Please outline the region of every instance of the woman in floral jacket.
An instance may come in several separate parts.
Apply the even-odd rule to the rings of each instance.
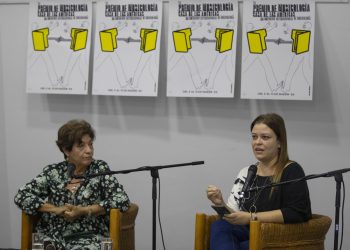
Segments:
[[[58,132],[57,146],[64,155],[65,161],[46,166],[40,174],[20,188],[14,199],[16,205],[27,214],[42,214],[35,231],[44,234],[44,241],[49,241],[58,249],[99,249],[100,236],[108,236],[109,212],[110,208],[117,208],[124,212],[128,209],[130,201],[122,186],[113,175],[104,175],[92,178],[79,179],[74,177],[106,172],[110,170],[107,162],[93,159],[95,133],[90,124],[83,120],[72,120],[63,125]]]

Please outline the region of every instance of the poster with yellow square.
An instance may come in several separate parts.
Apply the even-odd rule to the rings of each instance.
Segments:
[[[182,1],[169,1],[169,18],[167,72],[167,96],[184,97],[201,97],[234,98],[236,50],[237,40],[238,8],[238,1],[232,1],[212,0],[208,1],[202,0],[184,0]]]
[[[242,48],[241,77],[241,99],[248,99],[296,100],[312,100],[313,96],[313,85],[315,13],[315,2],[307,0],[298,0],[294,1],[288,0],[248,0],[243,2]]]
[[[68,0],[34,0],[29,2],[29,24],[27,58],[26,87],[27,93],[56,94],[88,94],[90,46],[91,36],[92,10],[92,0],[78,0],[73,3]]]
[[[158,96],[158,84],[160,44],[162,21],[162,0],[106,0],[104,1],[98,1],[96,5],[96,16],[93,78],[92,89],[92,95],[131,96]]]

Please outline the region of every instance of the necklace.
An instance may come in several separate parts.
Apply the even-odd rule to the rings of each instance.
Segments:
[[[80,186],[82,181],[81,180],[73,179],[68,183],[67,184],[66,188],[73,193],[75,193],[78,189]]]
[[[256,203],[260,196],[260,195],[265,188],[267,181],[271,178],[268,176],[266,176],[264,182],[261,186],[258,186],[257,179],[258,176],[256,175],[253,182],[252,187],[253,187],[255,183],[255,188],[257,188],[257,192],[253,198],[253,201],[250,207],[249,208],[249,212],[252,213],[256,213],[257,211]]]

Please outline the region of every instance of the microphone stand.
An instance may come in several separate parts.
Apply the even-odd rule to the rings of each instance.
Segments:
[[[145,166],[134,169],[124,170],[114,171],[110,171],[93,174],[82,176],[73,176],[74,178],[81,179],[86,178],[90,178],[107,175],[120,174],[127,174],[133,172],[146,171],[150,171],[150,172],[152,179],[152,202],[153,200],[152,207],[152,250],[156,250],[156,211],[157,189],[157,179],[159,179],[159,174],[158,170],[166,168],[170,168],[177,167],[193,165],[200,165],[204,164],[204,161],[197,161],[195,162],[184,163],[178,164],[167,165],[153,166]]]
[[[290,180],[282,182],[274,183],[269,184],[264,186],[252,188],[248,189],[247,192],[251,192],[261,190],[268,188],[272,188],[271,187],[284,185],[289,183],[293,183],[306,180],[318,178],[323,177],[334,177],[336,182],[336,189],[335,210],[335,217],[334,238],[334,250],[338,250],[338,245],[339,223],[339,213],[340,209],[341,191],[341,182],[343,182],[343,176],[342,174],[350,171],[350,168],[345,168],[347,169],[342,169],[324,173],[320,174],[316,174],[308,175],[298,179]]]

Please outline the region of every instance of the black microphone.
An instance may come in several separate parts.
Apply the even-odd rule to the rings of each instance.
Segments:
[[[76,168],[76,166],[72,163],[68,163],[67,167],[68,177],[69,178],[74,178],[74,172]]]
[[[251,165],[248,169],[248,171],[246,179],[241,191],[240,190],[239,195],[240,199],[244,198],[245,193],[251,185],[256,175],[257,171],[257,166],[255,165]]]
[[[204,164],[204,161],[195,161],[197,162],[192,162],[191,165],[199,165]]]

